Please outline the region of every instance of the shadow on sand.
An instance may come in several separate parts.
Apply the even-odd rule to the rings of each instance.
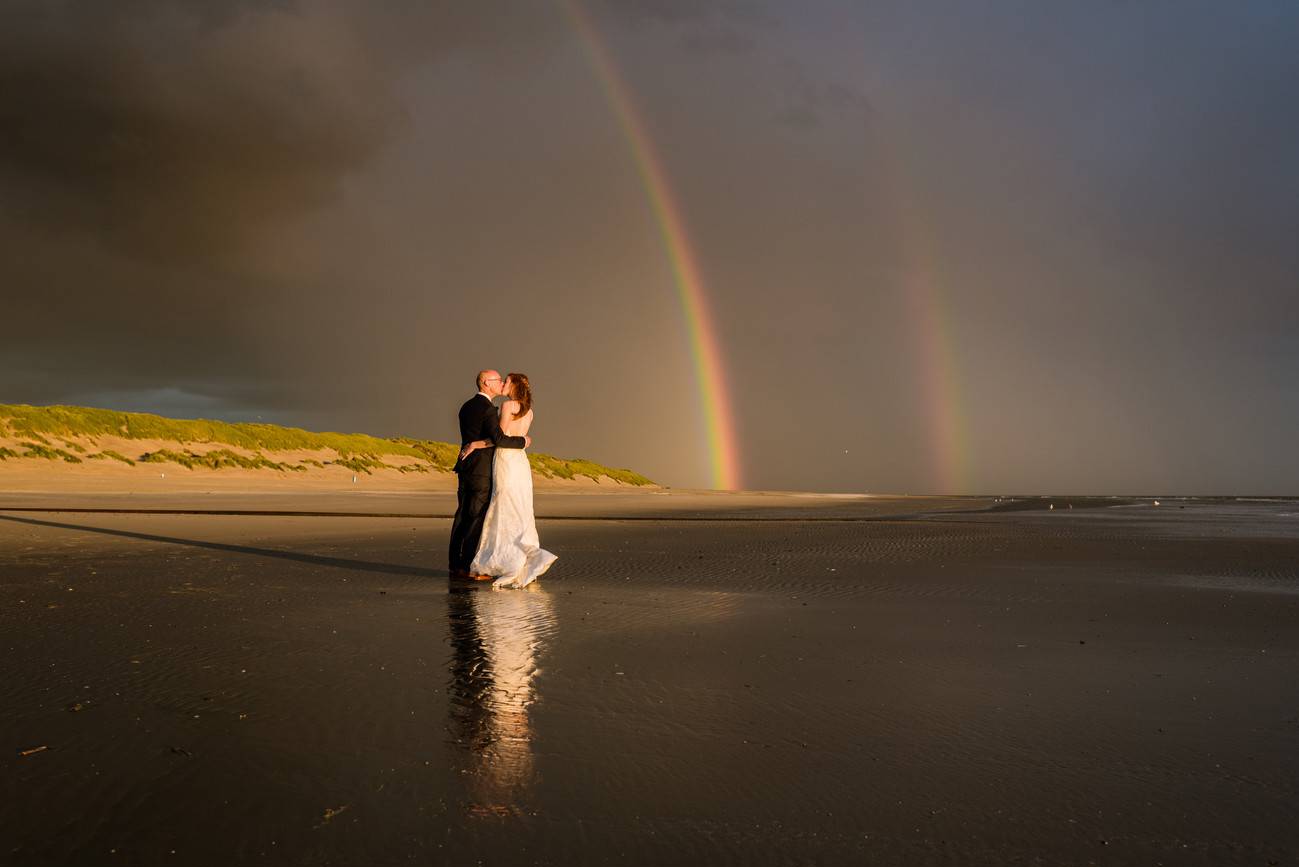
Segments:
[[[88,532],[147,541],[182,545],[218,551],[240,553],[286,560],[314,565],[403,576],[437,578],[449,578],[449,571],[396,564],[341,558],[304,553],[182,538],[29,518],[0,514],[0,520],[31,525]]]

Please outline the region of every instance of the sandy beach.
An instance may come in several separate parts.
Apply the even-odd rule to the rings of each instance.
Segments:
[[[448,583],[444,563],[450,496],[443,492],[373,494],[6,494],[0,510],[0,618],[8,661],[0,691],[4,855],[11,864],[707,863],[712,864],[1292,864],[1299,855],[1299,631],[1299,501],[1023,501],[1016,510],[988,500],[556,492],[538,496],[542,542],[562,558],[532,592],[498,592]],[[168,510],[252,511],[347,512],[351,516],[159,514]],[[54,511],[135,508],[135,513]]]

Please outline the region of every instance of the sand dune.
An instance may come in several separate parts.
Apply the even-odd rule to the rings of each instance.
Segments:
[[[92,441],[82,438],[58,439],[58,447],[82,459],[78,464],[59,459],[15,458],[0,461],[0,492],[101,493],[283,492],[320,493],[352,490],[401,492],[452,491],[456,489],[456,475],[412,458],[390,455],[377,458],[385,466],[359,471],[330,463],[340,458],[333,450],[256,451],[218,443],[180,443],[169,441],[104,437]],[[175,463],[138,463],[142,456],[162,450],[183,450],[201,455],[229,450],[249,459],[259,455],[275,463],[302,466],[302,470],[188,467]],[[568,480],[534,475],[534,485],[555,490],[629,487],[604,475],[598,480],[580,476]],[[85,455],[113,451],[137,463],[130,465],[111,458],[87,459]],[[0,437],[0,448],[22,451],[22,440]],[[69,442],[81,447],[79,452],[66,447]]]
[[[459,446],[444,442],[313,431],[258,423],[228,423],[216,420],[182,419],[77,406],[0,405],[0,492],[99,492],[146,493],[218,491],[298,491],[315,494],[328,491],[442,491],[456,488],[456,479],[451,470]],[[573,488],[656,488],[651,481],[630,470],[607,467],[584,459],[564,459],[530,450],[529,455],[538,484],[561,490]]]

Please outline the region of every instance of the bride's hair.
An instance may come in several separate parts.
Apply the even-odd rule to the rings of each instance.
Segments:
[[[511,382],[510,397],[519,402],[519,410],[514,418],[521,418],[531,410],[532,404],[532,395],[529,378],[524,373],[509,373],[507,379]]]

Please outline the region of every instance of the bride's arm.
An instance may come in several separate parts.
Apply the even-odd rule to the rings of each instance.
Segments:
[[[476,440],[462,446],[459,459],[463,460],[475,450],[493,445],[508,448],[524,448],[531,444],[531,438],[527,436],[515,437],[504,434],[500,427],[500,420],[511,420],[519,407],[518,401],[508,401],[501,406],[499,416],[496,424],[491,426],[489,433],[493,438],[489,440]],[[516,441],[522,444],[515,445]]]
[[[522,449],[527,447],[532,443],[529,436],[513,436],[505,434],[501,428],[501,422],[512,420],[519,406],[517,401],[509,400],[501,406],[499,418],[488,416],[487,435],[493,445],[499,448],[513,448]]]

